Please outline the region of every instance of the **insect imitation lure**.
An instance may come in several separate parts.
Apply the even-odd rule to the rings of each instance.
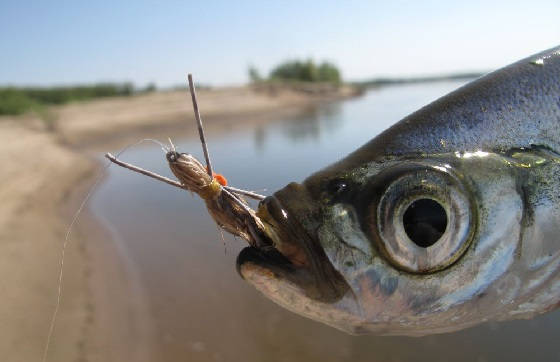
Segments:
[[[199,113],[195,90],[191,74],[188,74],[188,81],[196,120],[206,162],[206,167],[191,154],[177,152],[173,143],[165,155],[172,173],[177,177],[178,181],[173,180],[122,161],[109,153],[104,156],[118,165],[169,184],[195,193],[203,199],[210,214],[217,224],[223,229],[248,241],[251,246],[262,247],[261,240],[265,240],[265,226],[256,214],[255,210],[251,209],[243,197],[247,197],[262,201],[265,197],[254,192],[238,189],[227,185],[226,177],[213,172],[207,147],[201,118]]]

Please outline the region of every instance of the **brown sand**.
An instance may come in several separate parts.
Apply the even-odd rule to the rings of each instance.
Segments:
[[[61,249],[71,217],[99,172],[99,166],[85,155],[87,150],[100,149],[110,141],[125,145],[130,137],[137,140],[139,135],[152,136],[178,126],[185,130],[185,122],[192,121],[192,107],[185,91],[156,93],[126,98],[115,98],[67,105],[50,111],[57,117],[50,125],[32,116],[0,119],[1,146],[0,201],[0,294],[0,361],[41,361],[51,318],[56,301]],[[48,361],[151,361],[154,352],[150,315],[141,291],[126,263],[126,256],[120,254],[111,237],[85,209],[72,233],[66,253],[62,300],[49,352]],[[355,95],[350,88],[324,94],[294,92],[280,88],[257,92],[249,88],[232,88],[199,92],[200,107],[207,127],[234,127],[250,121],[254,122],[281,113],[291,113],[317,102]]]

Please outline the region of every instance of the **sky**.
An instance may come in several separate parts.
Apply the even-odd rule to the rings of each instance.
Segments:
[[[495,69],[540,51],[560,44],[560,1],[372,1],[303,1],[170,1],[164,2],[132,0],[114,1],[19,1],[1,0],[0,5],[0,85],[59,85],[108,81],[113,82],[131,81],[140,87],[152,82],[161,87],[183,84],[187,72],[192,72],[198,83],[216,86],[247,83],[247,68],[252,64],[265,76],[276,64],[289,59],[304,59],[327,60],[337,64],[346,80],[361,80],[382,76],[409,76]]]

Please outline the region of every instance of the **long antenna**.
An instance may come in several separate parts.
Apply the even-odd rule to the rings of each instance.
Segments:
[[[186,186],[179,182],[166,177],[144,169],[126,162],[120,160],[114,156],[110,153],[106,153],[104,156],[112,162],[120,166],[163,182],[175,187],[189,190]],[[223,188],[232,193],[240,195],[243,195],[256,200],[263,200],[265,196],[251,191],[240,189],[234,187],[228,186],[222,186]]]
[[[187,77],[188,77],[188,81],[192,100],[195,116],[197,123],[200,139],[202,146],[207,168],[208,175],[213,179],[213,173],[209,156],[208,151],[207,145],[205,139],[203,127],[197,102],[196,93],[192,77],[192,74],[189,73]]]

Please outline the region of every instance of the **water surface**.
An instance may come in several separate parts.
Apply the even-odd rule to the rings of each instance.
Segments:
[[[131,262],[146,293],[157,332],[158,361],[447,361],[495,361],[560,360],[558,337],[560,333],[560,312],[551,313],[533,320],[488,324],[455,333],[418,338],[365,336],[353,337],[326,326],[293,314],[272,303],[243,281],[235,271],[235,257],[246,244],[228,235],[222,235],[207,213],[202,201],[183,191],[116,167],[111,167],[106,181],[94,196],[92,206],[95,213],[110,221],[121,248]],[[260,191],[268,194],[292,181],[300,181],[313,172],[343,157],[404,116],[461,85],[457,82],[442,82],[383,88],[372,91],[360,98],[338,103],[322,105],[302,116],[252,125],[237,131],[206,134],[215,170],[226,175],[231,185]],[[123,159],[171,177],[163,152],[157,145],[145,144],[126,151]],[[180,134],[171,134],[180,151],[189,152],[203,159],[198,138],[182,139]]]

